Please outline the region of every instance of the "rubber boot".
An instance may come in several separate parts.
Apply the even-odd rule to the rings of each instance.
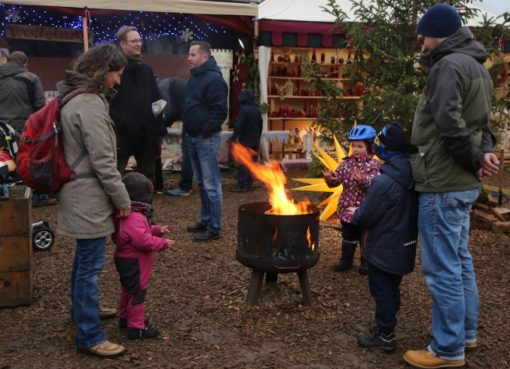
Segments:
[[[354,255],[357,242],[353,241],[344,240],[342,243],[342,254],[339,263],[334,266],[333,270],[336,272],[344,272],[352,268],[353,260]]]

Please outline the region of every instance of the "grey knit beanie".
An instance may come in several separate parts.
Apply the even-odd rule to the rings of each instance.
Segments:
[[[153,199],[153,186],[151,181],[147,177],[140,173],[136,172],[130,172],[125,174],[122,180],[124,184],[129,195],[131,201],[141,202],[151,204]]]

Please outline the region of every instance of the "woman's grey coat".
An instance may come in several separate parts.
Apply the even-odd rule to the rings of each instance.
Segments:
[[[67,163],[71,165],[82,153],[86,154],[74,171],[77,175],[85,175],[85,178],[80,178],[66,183],[62,188],[59,194],[59,211],[57,233],[77,239],[92,239],[106,236],[114,232],[113,214],[115,210],[130,208],[130,201],[129,196],[121,180],[121,176],[117,169],[116,138],[113,123],[109,115],[109,108],[108,103],[104,95],[85,93],[75,97],[62,108],[61,115],[61,122],[65,155]],[[79,75],[68,73],[65,82],[59,86],[59,95],[64,95],[77,87]]]

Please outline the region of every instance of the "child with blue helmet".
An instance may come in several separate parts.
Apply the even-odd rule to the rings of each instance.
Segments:
[[[333,270],[336,272],[344,272],[352,268],[353,258],[357,244],[360,240],[360,231],[358,227],[352,223],[352,213],[349,213],[347,209],[351,207],[358,207],[366,194],[368,188],[373,178],[379,174],[380,161],[374,159],[373,148],[372,144],[377,132],[370,125],[356,125],[349,133],[347,138],[350,142],[352,154],[344,159],[339,165],[335,171],[325,170],[323,173],[326,184],[330,187],[343,186],[343,190],[338,203],[337,214],[341,222],[342,228],[342,251],[339,263],[334,266]],[[360,274],[366,274],[367,266],[362,257],[359,270]]]
[[[396,317],[400,307],[400,285],[403,275],[413,272],[416,252],[418,197],[414,191],[412,173],[408,155],[416,151],[399,124],[392,123],[385,125],[374,141],[374,152],[385,162],[379,167],[380,175],[374,178],[365,197],[358,208],[349,209],[352,215],[352,223],[362,228],[361,252],[368,264],[368,276],[370,292],[376,303],[375,316],[369,335],[358,337],[358,344],[364,347],[381,349],[387,352],[393,352],[397,347],[394,331],[397,321]]]

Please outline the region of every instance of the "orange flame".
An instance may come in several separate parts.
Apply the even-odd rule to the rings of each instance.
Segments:
[[[313,251],[315,248],[315,243],[313,242],[310,228],[309,226],[307,229],[307,235],[306,233],[309,248]]]
[[[231,151],[234,158],[237,162],[247,167],[254,177],[266,185],[269,195],[269,202],[272,208],[265,213],[279,215],[288,215],[307,214],[312,212],[311,205],[308,199],[298,202],[291,198],[288,191],[285,187],[286,181],[286,177],[277,161],[272,160],[270,166],[255,163],[252,159],[256,152],[245,147],[238,143],[233,143],[231,147]]]

